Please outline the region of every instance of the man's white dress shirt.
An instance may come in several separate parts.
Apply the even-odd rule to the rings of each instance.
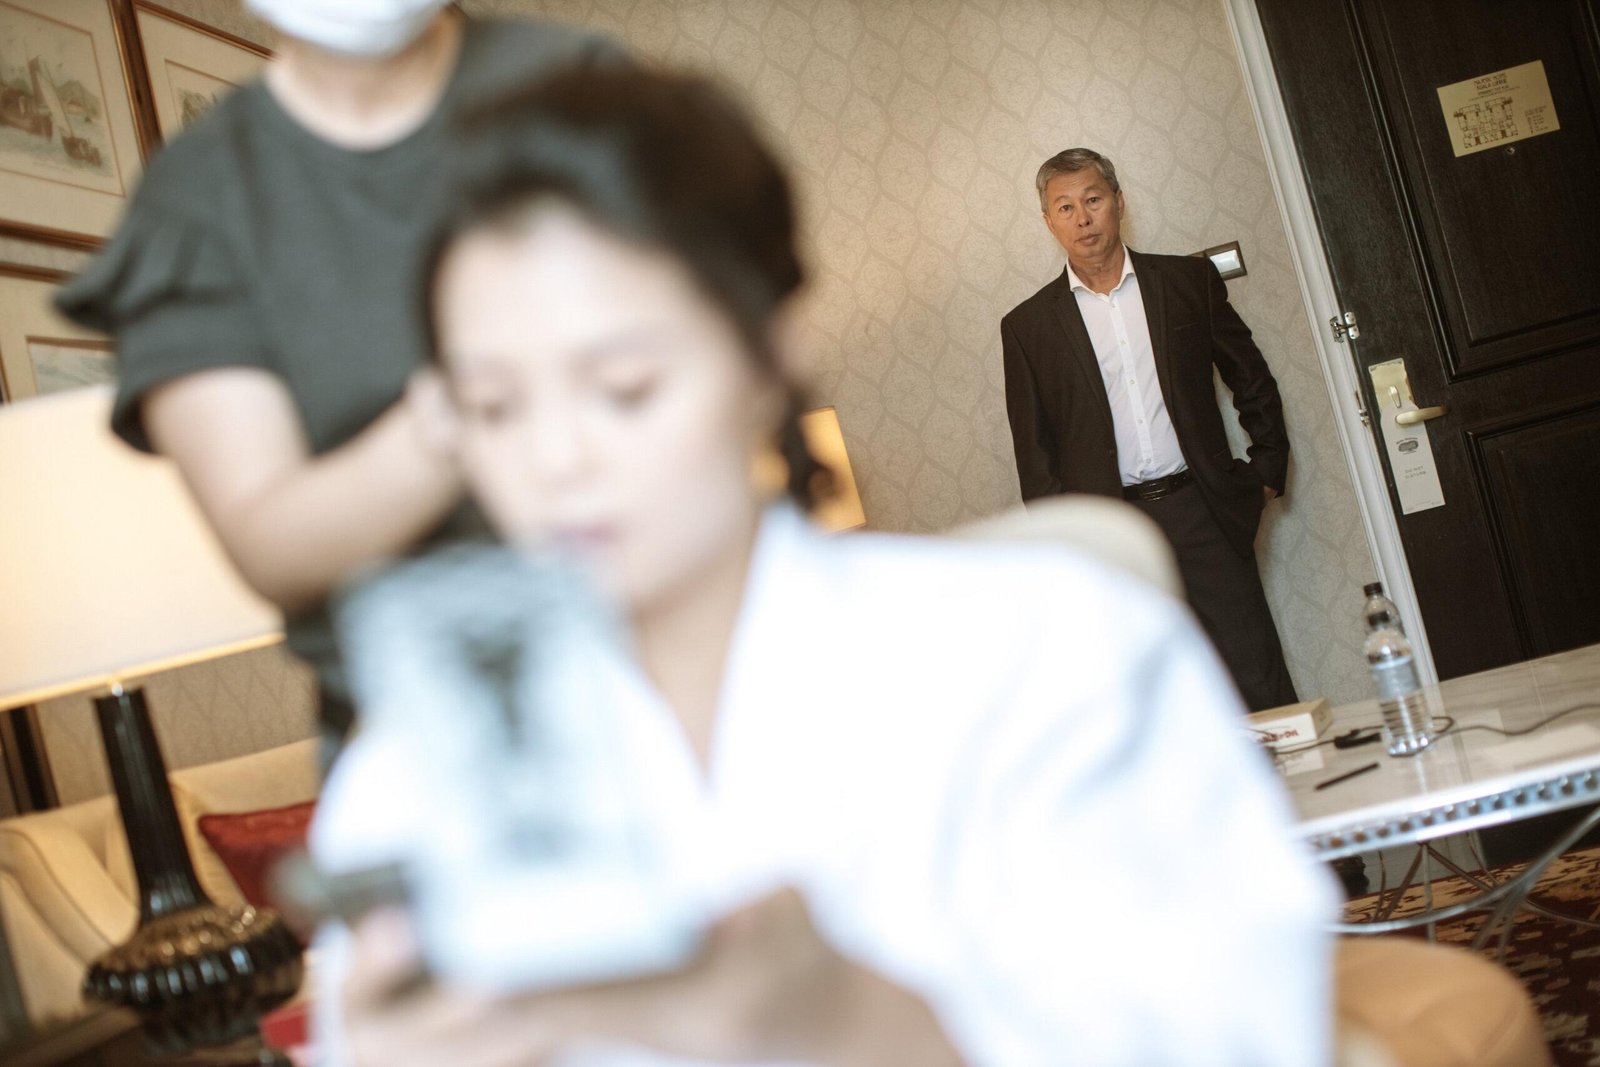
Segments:
[[[1314,1067],[1330,1059],[1331,939],[1321,931],[1338,909],[1330,877],[1292,835],[1289,802],[1267,759],[1247,736],[1234,688],[1187,612],[1169,597],[1068,549],[874,534],[825,535],[783,505],[765,519],[730,653],[708,767],[703,773],[669,709],[652,694],[626,710],[630,759],[643,762],[651,825],[699,895],[707,920],[784,884],[800,888],[822,933],[839,950],[924,997],[972,1067],[1253,1067]],[[380,773],[382,740],[358,735],[338,762],[317,809],[312,851],[332,867],[407,847],[430,816],[425,774]],[[327,987],[341,971],[341,931],[322,936],[320,1032],[338,1026]],[[597,1049],[570,1062],[610,1067],[682,1063],[640,1050]],[[561,922],[529,900],[528,922]]]
[[[1126,486],[1166,476],[1187,468],[1160,388],[1145,309],[1131,255],[1123,248],[1124,265],[1119,281],[1107,295],[1093,291],[1067,266],[1068,280],[1099,364],[1112,415],[1122,485]]]

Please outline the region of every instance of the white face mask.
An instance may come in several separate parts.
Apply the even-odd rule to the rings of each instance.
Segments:
[[[375,57],[395,54],[417,39],[442,9],[448,6],[449,0],[247,0],[247,5],[282,33],[329,50],[359,56]]]

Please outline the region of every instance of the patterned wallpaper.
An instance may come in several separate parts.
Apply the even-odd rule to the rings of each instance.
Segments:
[[[316,732],[314,687],[308,671],[278,646],[150,676],[142,681],[161,750],[170,770],[258,751],[309,737]],[[92,703],[86,697],[62,697],[39,705],[51,764],[63,804],[108,792],[111,787]]]
[[[870,522],[879,528],[930,531],[1011,506],[1019,499],[1003,400],[998,317],[1058,273],[1064,259],[1039,218],[1030,178],[1042,158],[1076,143],[1096,147],[1117,161],[1128,204],[1127,239],[1146,251],[1181,253],[1239,240],[1250,274],[1229,283],[1231,298],[1252,327],[1282,387],[1294,452],[1288,498],[1271,509],[1258,546],[1266,584],[1300,693],[1344,702],[1367,695],[1355,616],[1361,584],[1374,574],[1246,92],[1220,0],[464,0],[475,14],[538,15],[602,28],[647,57],[714,71],[743,92],[795,169],[814,272],[810,313],[816,401],[837,406]],[[161,705],[171,764],[231,755],[309,730],[309,691],[276,653],[257,653],[258,661],[179,671]],[[73,777],[72,789],[96,790],[98,743],[87,712],[51,717],[55,762],[93,764]],[[234,0],[163,0],[168,6],[248,38],[267,39]],[[0,259],[71,268],[75,254],[0,239]]]

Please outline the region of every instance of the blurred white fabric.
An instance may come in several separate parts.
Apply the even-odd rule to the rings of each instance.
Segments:
[[[926,997],[971,1065],[1030,1067],[1067,1060],[1102,1067],[1175,1063],[1204,1067],[1320,1065],[1330,1060],[1331,941],[1320,930],[1338,909],[1333,881],[1292,838],[1289,805],[1269,765],[1238,727],[1244,711],[1209,647],[1178,601],[1068,548],[870,534],[827,537],[781,506],[765,522],[730,655],[708,774],[702,774],[669,710],[649,696],[624,711],[640,751],[652,753],[649,800],[667,852],[694,874],[708,916],[784,883],[800,887],[822,932],[842,952]],[[337,765],[319,806],[312,851],[329,866],[381,860],[388,846],[402,850],[426,797],[415,786],[424,779],[356,737]],[[642,1052],[617,1050],[572,1059],[612,1067],[676,1062]],[[318,1015],[325,1063],[339,1067],[336,1018]],[[339,933],[325,932],[322,979],[338,974]]]

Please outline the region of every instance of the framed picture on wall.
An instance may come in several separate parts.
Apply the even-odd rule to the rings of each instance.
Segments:
[[[107,338],[69,322],[56,311],[50,299],[68,275],[57,271],[0,264],[0,400],[12,401],[115,380],[116,372],[112,346]]]
[[[219,98],[254,76],[271,53],[251,42],[206,25],[147,0],[131,0],[141,63],[147,82],[150,107],[143,131],[147,149],[178,135],[214,105]]]
[[[134,96],[121,57],[118,20],[111,0],[0,0],[0,233],[83,248],[93,248],[113,229],[142,165]]]

